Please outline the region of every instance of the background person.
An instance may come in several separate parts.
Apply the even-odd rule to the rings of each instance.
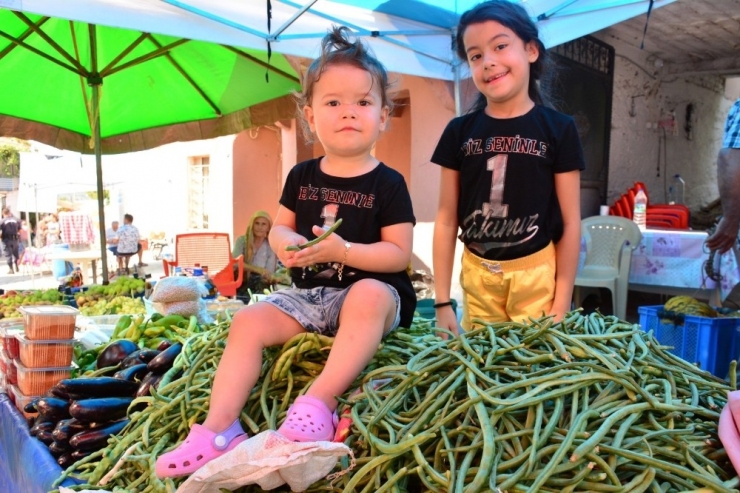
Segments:
[[[460,280],[463,291],[462,328],[469,331],[475,318],[491,322],[521,320],[553,313],[557,322],[570,310],[580,247],[580,171],[586,167],[574,119],[546,106],[537,81],[546,73],[548,54],[538,35],[537,27],[522,6],[505,0],[481,2],[460,17],[455,43],[458,57],[468,63],[473,82],[480,93],[476,107],[470,113],[452,120],[444,131],[430,161],[441,166],[440,194],[433,239],[433,258],[438,326],[457,332],[457,321],[450,298],[451,278],[457,237],[465,244]]]
[[[276,281],[274,274],[277,268],[277,258],[268,241],[268,235],[272,226],[272,219],[267,212],[260,210],[251,216],[245,235],[240,236],[236,239],[232,254],[233,258],[243,254],[244,260],[244,281],[237,294],[244,296],[249,296],[248,290],[253,294],[257,293],[262,294],[265,289],[273,285]]]
[[[45,246],[49,247],[50,246],[61,242],[61,229],[60,224],[58,220],[58,216],[53,213],[47,216],[46,225]]]
[[[4,246],[7,262],[9,269],[8,273],[12,274],[19,271],[18,263],[19,261],[19,247],[21,223],[11,212],[9,207],[2,208],[2,218],[0,221],[0,238]]]
[[[112,221],[110,228],[106,229],[105,236],[106,234],[106,242],[108,246],[108,250],[112,252],[115,256],[117,253],[117,242],[119,225],[119,221]]]
[[[730,110],[726,122],[722,146],[718,156],[717,167],[717,178],[723,215],[715,231],[706,241],[707,247],[711,250],[716,250],[723,254],[737,244],[740,225],[740,197],[737,192],[740,188],[740,99],[738,99]]]
[[[136,254],[140,254],[142,247],[140,243],[140,235],[138,229],[133,224],[133,216],[129,214],[124,214],[123,225],[117,229],[117,238],[115,242],[117,246],[117,252],[116,254],[118,259],[119,273],[129,273],[129,268],[128,264],[130,257]],[[138,265],[143,265],[140,261]]]

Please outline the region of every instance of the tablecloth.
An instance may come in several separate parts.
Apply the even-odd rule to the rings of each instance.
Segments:
[[[643,232],[642,240],[632,255],[629,283],[642,286],[665,287],[666,294],[670,293],[672,288],[687,290],[699,290],[716,291],[722,300],[740,280],[740,270],[735,252],[730,251],[722,255],[716,254],[713,259],[714,271],[719,274],[719,282],[715,282],[707,275],[705,267],[710,257],[710,253],[703,244],[709,235],[703,231],[653,230],[649,229]],[[579,269],[585,259],[585,240],[582,244]]]
[[[63,242],[71,245],[86,244],[91,244],[95,242],[95,237],[92,220],[87,213],[72,211],[58,213],[59,221],[61,229]]]
[[[45,493],[51,490],[51,485],[61,475],[62,470],[43,443],[30,436],[25,419],[17,410],[5,393],[0,392],[0,492],[7,493]],[[76,483],[72,480],[67,480],[61,485],[72,486]]]

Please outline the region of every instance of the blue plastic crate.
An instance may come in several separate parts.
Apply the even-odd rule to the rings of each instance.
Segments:
[[[678,325],[659,318],[663,305],[638,307],[641,328],[646,332],[652,330],[656,339],[663,345],[674,347],[670,352],[693,364],[723,379],[727,377],[730,361],[738,357],[740,334],[740,318],[714,318],[686,315],[682,325]]]

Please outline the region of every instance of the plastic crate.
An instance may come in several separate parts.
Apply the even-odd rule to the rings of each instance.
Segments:
[[[728,373],[730,361],[738,357],[740,326],[740,318],[713,318],[690,315],[685,315],[683,322],[674,323],[660,318],[663,305],[638,307],[641,329],[647,332],[652,330],[657,340],[663,345],[673,347],[670,352],[720,378],[726,378]]]
[[[0,325],[0,341],[3,347],[3,351],[10,359],[17,359],[19,356],[19,343],[15,336],[18,334],[23,334],[23,327],[22,323],[19,319],[16,324],[12,325],[8,324]]]
[[[73,338],[74,333],[76,316],[79,312],[77,309],[70,306],[60,305],[44,305],[40,306],[23,306],[19,307],[19,311],[24,315],[24,324],[26,336],[29,340],[61,340]]]
[[[32,341],[28,339],[22,334],[17,334],[15,338],[19,341],[20,351],[20,355],[18,359],[22,365],[28,368],[41,368],[69,366],[72,361],[74,339],[64,340],[54,340]]]
[[[12,358],[8,358],[5,354],[0,354],[0,373],[5,377],[8,384],[17,384],[17,371],[16,367],[15,362]]]
[[[56,384],[63,379],[71,378],[72,366],[62,367],[38,368],[28,368],[16,361],[18,379],[18,387],[23,394],[27,396],[32,396],[43,395]]]

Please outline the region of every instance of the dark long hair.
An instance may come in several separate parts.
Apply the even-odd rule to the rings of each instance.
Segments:
[[[488,21],[495,21],[513,31],[525,44],[534,43],[540,53],[535,62],[530,63],[530,75],[528,87],[529,96],[536,104],[548,105],[547,89],[552,75],[552,61],[543,43],[539,38],[537,26],[532,20],[526,10],[520,5],[507,0],[489,0],[481,3],[462,14],[458,24],[457,31],[454,42],[455,51],[459,58],[467,63],[467,58],[463,38],[465,31],[470,25],[482,23]],[[471,109],[473,111],[484,108],[487,103],[485,96],[481,93]]]
[[[308,142],[312,142],[313,136],[302,113],[303,107],[311,105],[315,84],[320,78],[322,73],[331,65],[347,65],[367,71],[371,76],[373,84],[377,84],[381,96],[382,106],[388,107],[389,115],[393,108],[393,102],[388,95],[390,84],[386,69],[368,49],[360,39],[351,40],[351,31],[346,27],[333,26],[332,30],[327,33],[322,40],[321,49],[321,55],[311,63],[303,78],[302,90],[298,98],[299,113],[303,129],[304,136]]]

